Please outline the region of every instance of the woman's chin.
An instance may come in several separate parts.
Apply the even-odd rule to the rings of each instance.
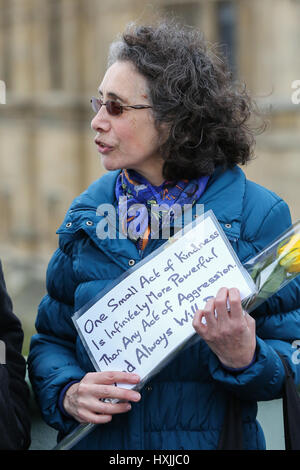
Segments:
[[[111,160],[112,159],[107,159],[106,157],[102,155],[102,165],[106,171],[112,171],[116,170],[121,169],[121,165],[120,167],[116,162]]]

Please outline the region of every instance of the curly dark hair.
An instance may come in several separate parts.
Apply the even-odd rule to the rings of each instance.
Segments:
[[[252,158],[255,132],[248,123],[256,107],[244,88],[235,84],[225,59],[215,54],[199,31],[191,28],[177,25],[174,21],[164,21],[154,26],[130,24],[119,40],[114,42],[111,46],[108,63],[110,65],[116,61],[130,61],[147,80],[156,125],[159,129],[161,123],[167,123],[170,130],[168,138],[160,147],[164,160],[163,175],[167,180],[195,178],[204,175],[211,175],[217,166],[231,168],[237,164],[243,165]]]

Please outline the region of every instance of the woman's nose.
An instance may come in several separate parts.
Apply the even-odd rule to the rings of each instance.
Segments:
[[[110,123],[109,116],[106,110],[106,106],[101,106],[101,107],[97,113],[94,117],[91,122],[91,128],[96,132],[100,130],[104,131],[108,131],[110,128]]]

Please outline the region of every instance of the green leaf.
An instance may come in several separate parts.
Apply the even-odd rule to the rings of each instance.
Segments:
[[[267,280],[260,286],[258,283],[257,286],[259,291],[258,294],[259,297],[267,298],[277,292],[287,277],[284,267],[278,264]]]

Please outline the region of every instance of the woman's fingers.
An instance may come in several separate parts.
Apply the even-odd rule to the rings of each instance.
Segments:
[[[87,373],[83,380],[87,382],[102,384],[127,383],[132,384],[140,382],[140,377],[136,374],[118,371],[107,371],[105,372],[95,372]]]
[[[206,324],[209,329],[213,329],[215,326],[216,322],[216,318],[214,313],[215,311],[215,305],[213,297],[212,299],[209,299],[206,305],[203,310],[203,315],[205,319],[204,325]]]
[[[80,422],[104,423],[110,421],[113,414],[123,413],[128,412],[131,408],[129,401],[138,402],[141,397],[139,393],[133,390],[116,386],[116,382],[123,383],[136,384],[141,380],[137,375],[128,373],[115,371],[116,372],[96,372],[86,374],[82,380],[78,383],[74,384],[67,390],[64,401],[64,406],[67,412],[73,416]]]
[[[196,331],[204,340],[225,366],[236,368],[243,367],[249,364],[253,358],[256,346],[255,325],[255,320],[247,314],[243,312],[239,290],[222,288],[218,292],[215,298],[209,299],[203,310],[196,312],[193,322],[193,325]],[[205,323],[202,322],[205,317]]]
[[[98,399],[105,400],[109,400],[110,399],[115,400],[132,401],[137,402],[140,398],[140,393],[133,390],[127,389],[113,385],[88,384],[88,389],[90,394]]]
[[[215,326],[214,305],[214,299],[212,298],[207,301],[207,302],[202,310],[197,311],[195,315],[194,316],[192,324],[196,332],[202,337],[208,332],[206,331],[211,331]]]
[[[217,320],[219,324],[227,321],[229,312],[230,305],[228,302],[228,289],[226,288],[221,288],[218,292],[214,301],[215,309],[217,316]]]
[[[231,318],[234,319],[239,319],[243,318],[243,309],[242,311],[240,292],[237,288],[232,288],[228,290],[228,302],[230,310],[229,313]]]
[[[113,403],[106,401],[94,397],[87,400],[82,400],[81,405],[83,407],[91,412],[96,413],[106,414],[113,415],[111,414],[125,413],[131,409],[131,404],[128,402],[121,402]]]
[[[96,372],[87,374],[80,383],[80,388],[79,393],[82,392],[83,394],[88,393],[98,399],[110,399],[128,401],[139,401],[140,397],[139,393],[133,390],[116,386],[117,383],[123,383],[135,385],[140,382],[140,377],[134,374],[115,371],[110,372]]]
[[[98,413],[98,414],[88,410],[86,407],[85,409],[79,410],[75,417],[76,420],[80,423],[85,424],[83,423],[104,424],[110,422],[112,419],[112,415],[106,415]]]

